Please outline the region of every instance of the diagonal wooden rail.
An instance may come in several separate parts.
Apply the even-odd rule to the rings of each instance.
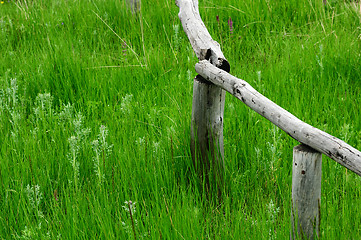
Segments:
[[[207,61],[204,60],[196,64],[196,70],[202,77],[225,90],[240,100],[252,109],[270,121],[298,141],[324,154],[350,170],[361,176],[361,152],[343,141],[302,121],[264,96],[258,92],[249,84],[245,81],[235,77],[224,71],[215,67]]]

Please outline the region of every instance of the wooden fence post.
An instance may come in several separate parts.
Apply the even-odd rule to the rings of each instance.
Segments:
[[[205,180],[206,188],[217,185],[218,196],[220,195],[221,187],[223,186],[224,162],[223,134],[223,117],[225,98],[225,91],[211,83],[207,81],[199,75],[194,79],[193,92],[192,117],[191,124],[191,148],[193,163],[201,179]]]
[[[293,150],[293,161],[292,184],[292,208],[291,212],[292,226],[291,239],[295,239],[299,237],[302,239],[315,239],[319,237],[320,225],[320,214],[321,192],[322,155],[322,154],[304,144],[296,146]]]
[[[133,14],[134,13],[135,13],[139,11],[141,6],[141,0],[127,0],[127,3],[130,8]]]
[[[222,188],[224,185],[224,161],[223,157],[224,153],[223,146],[223,115],[225,95],[225,91],[219,87],[208,81],[199,75],[194,79],[191,134],[191,147],[192,159],[199,176],[201,177],[202,183],[206,184],[207,191],[211,189],[218,191],[218,197],[220,197]],[[176,3],[180,10],[178,15],[184,30],[188,37],[194,51],[199,60],[206,60],[218,68],[228,72],[230,71],[230,66],[223,54],[218,43],[212,39],[199,14],[198,0],[176,0]]]

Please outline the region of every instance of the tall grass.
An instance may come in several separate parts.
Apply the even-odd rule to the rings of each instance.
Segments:
[[[226,183],[223,203],[218,205],[207,199],[198,187],[192,166],[189,149],[192,88],[196,58],[177,18],[178,9],[172,2],[160,0],[142,2],[141,13],[133,15],[123,1],[86,0],[82,1],[4,1],[0,7],[0,239],[28,238],[33,239],[161,239],[289,239],[290,225],[292,148],[298,143],[264,119],[230,96],[226,98],[224,139],[225,143]],[[261,1],[211,0],[200,3],[201,16],[214,39],[218,41],[231,65],[231,73],[247,81],[263,94],[303,120],[361,149],[360,90],[361,66],[360,57],[361,15],[358,2],[329,0],[325,6],[321,0]],[[358,200],[361,194],[361,180],[357,176],[324,156],[321,209],[321,237],[328,239],[358,239],[361,234],[358,224],[361,220]],[[232,32],[229,24],[232,19]]]

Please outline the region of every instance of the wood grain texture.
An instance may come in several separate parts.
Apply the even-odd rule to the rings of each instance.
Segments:
[[[216,181],[220,188],[223,184],[224,166],[223,128],[223,119],[225,96],[225,91],[213,84],[203,81],[201,76],[197,76],[194,81],[193,90],[193,94],[191,130],[191,148],[192,158],[201,179],[204,179],[208,186],[211,181]]]
[[[215,66],[229,72],[231,67],[221,51],[219,43],[213,40],[200,16],[199,11],[198,4],[198,0],[177,0],[176,3],[180,10],[178,15],[181,22],[184,30],[190,42],[195,53],[199,60],[208,60]]]
[[[320,230],[320,215],[321,193],[322,158],[322,154],[315,150],[305,145],[301,144],[293,148],[292,188],[292,209],[291,217],[293,225],[291,236],[291,239],[318,239]]]

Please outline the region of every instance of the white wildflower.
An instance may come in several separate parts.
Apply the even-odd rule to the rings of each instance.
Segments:
[[[193,81],[194,77],[193,78],[192,73],[189,68],[187,71],[187,79],[191,81]]]
[[[120,107],[121,112],[126,114],[129,113],[130,113],[131,109],[131,104],[133,96],[132,94],[126,94],[123,98],[122,96],[121,109]]]
[[[257,71],[257,77],[259,84],[261,81],[261,71]]]
[[[271,226],[273,226],[275,223],[277,215],[279,212],[279,207],[276,207],[272,199],[271,199],[268,205],[267,206],[267,216],[268,218],[267,223]],[[277,236],[275,230],[274,232],[270,226],[269,233],[269,239],[277,239]]]
[[[180,45],[179,29],[179,24],[175,24],[177,25],[173,25],[174,34],[173,39],[174,37],[174,46],[176,47],[174,47],[177,51]]]
[[[42,117],[47,117],[53,115],[53,111],[52,107],[53,97],[49,94],[51,93],[45,93],[43,94],[38,94],[38,95],[35,100],[35,104],[34,113],[36,117],[37,120],[44,118]]]
[[[76,137],[79,138],[80,142],[84,142],[84,141],[90,132],[91,130],[88,128],[84,128],[83,125],[83,115],[81,113],[77,113],[75,119],[74,118],[73,123],[75,131]]]
[[[324,59],[323,52],[323,47],[322,43],[319,47],[319,55],[316,55],[316,58],[317,62],[321,69],[321,72],[324,68],[323,63],[323,57]]]
[[[276,207],[276,206],[273,201],[272,198],[267,206],[267,211],[268,221],[273,224],[275,222],[277,215],[279,212],[279,207]]]
[[[58,117],[59,115],[59,120],[64,121],[72,119],[74,115],[74,110],[73,106],[69,103],[70,104],[64,105],[62,111],[59,113]]]
[[[92,146],[95,153],[95,157],[93,159],[94,164],[95,172],[98,177],[98,184],[101,184],[103,180],[105,177],[105,169],[102,169],[100,162],[100,161],[102,157],[104,164],[106,159],[110,154],[112,150],[113,145],[109,145],[107,141],[106,140],[108,134],[108,130],[105,125],[101,125],[99,130],[98,139],[97,139],[92,142]]]
[[[124,204],[126,204],[121,207],[127,212],[129,212],[131,209],[131,213],[134,214],[136,211],[136,202],[132,202],[130,199],[129,201],[125,201]],[[130,205],[130,209],[129,211],[129,207]]]
[[[341,128],[341,139],[345,141],[346,142],[348,142],[353,136],[354,135],[353,126],[347,123],[344,123]]]
[[[40,209],[40,205],[43,198],[43,195],[41,191],[40,193],[40,186],[38,185],[33,186],[27,185],[26,189],[25,190],[27,196],[30,204],[31,206],[38,216],[43,217],[43,214],[41,210]]]
[[[107,127],[103,125],[101,126],[100,127],[100,132],[97,139],[92,142],[92,146],[95,153],[95,157],[93,158],[94,166],[94,170],[98,178],[98,184],[100,185],[105,177],[105,169],[102,169],[100,161],[103,160],[103,163],[105,163],[106,158],[109,156],[112,150],[113,145],[109,145],[107,141],[106,140],[108,133]]]
[[[153,142],[153,151],[154,153],[158,153],[160,146],[160,142]]]
[[[129,201],[125,201],[123,206],[122,207],[126,212],[130,214],[132,219],[133,219],[135,227],[136,225],[137,227],[138,222],[135,218],[136,206],[135,207],[136,202],[132,202],[130,199]],[[121,223],[124,230],[129,234],[131,229],[131,225],[126,223],[122,221]]]
[[[139,139],[134,142],[141,147],[145,144],[145,137],[141,137],[143,138],[137,138]]]

